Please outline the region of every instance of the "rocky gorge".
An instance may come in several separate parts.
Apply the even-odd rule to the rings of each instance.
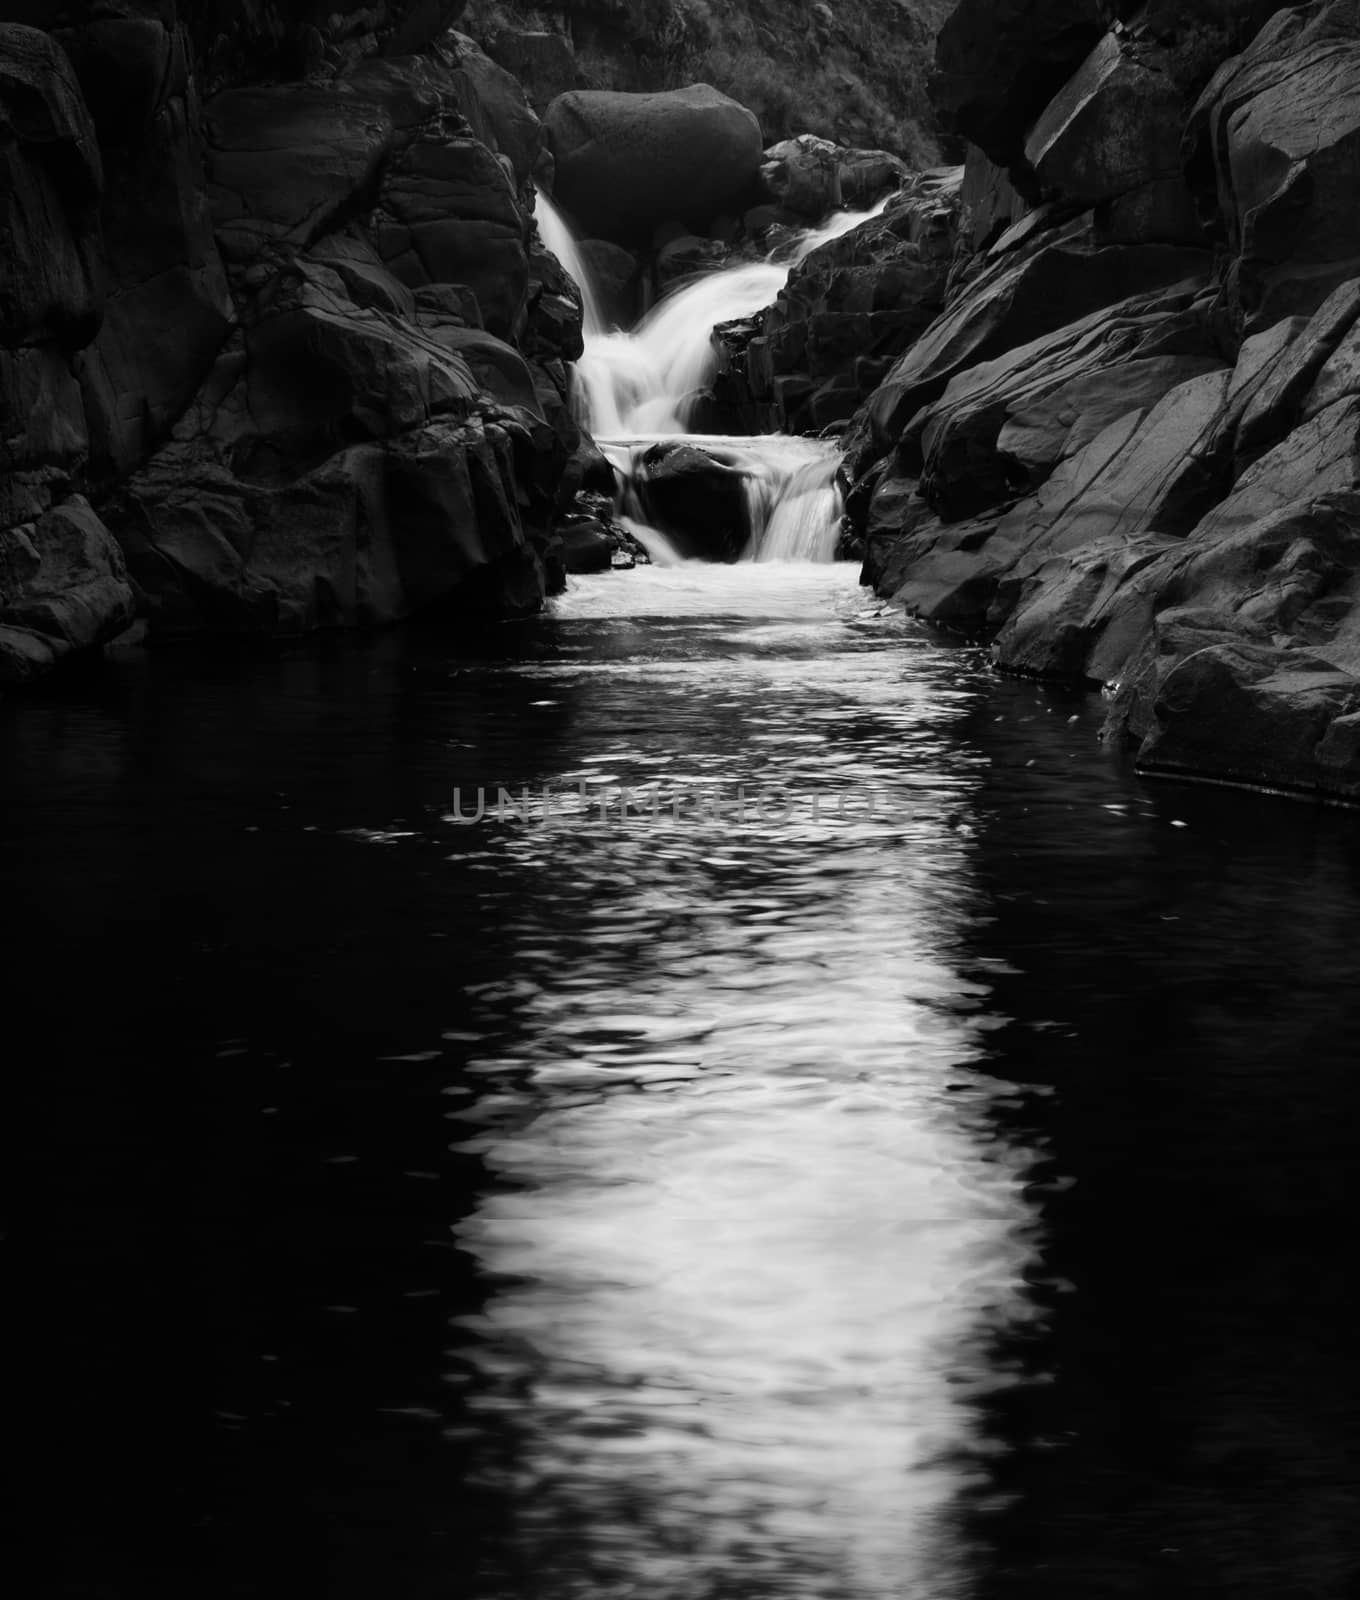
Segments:
[[[925,620],[987,643],[1002,670],[1102,688],[1111,741],[1131,740],[1144,771],[1359,798],[1360,216],[1360,6],[1343,0],[1286,8],[1208,0],[1186,7],[1059,0],[956,5],[939,31],[931,93],[940,138],[963,166],[920,169],[919,151],[852,148],[806,134],[767,147],[756,115],[706,83],[645,93],[590,89],[573,63],[573,7],[560,27],[528,26],[469,35],[481,9],[446,0],[221,5],[209,0],[9,0],[0,24],[0,452],[0,682],[19,684],[120,641],[218,633],[282,636],[444,614],[532,611],[580,556],[609,559],[591,515],[612,474],[572,411],[572,364],[582,356],[582,295],[535,225],[536,187],[569,214],[609,316],[627,324],[675,283],[767,252],[846,205],[880,212],[801,259],[769,309],[715,331],[718,370],[691,419],[697,431],[820,433],[841,440],[845,553],[879,592]]]

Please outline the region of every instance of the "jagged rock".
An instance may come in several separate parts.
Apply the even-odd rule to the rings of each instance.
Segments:
[[[38,522],[0,531],[0,683],[20,683],[47,670],[66,657],[102,644],[125,630],[135,618],[135,604],[122,554],[110,533],[83,497],[76,495],[49,511]]]
[[[1040,240],[1038,249],[1001,256],[981,273],[896,364],[858,418],[847,445],[855,477],[895,445],[916,411],[938,399],[955,376],[975,364],[1006,354],[1095,311],[1182,284],[1207,285],[1209,261],[1205,253],[1159,245],[1092,249],[1080,236],[1069,232],[1050,244]]]
[[[1288,434],[1303,416],[1305,408],[1328,363],[1360,318],[1360,278],[1353,278],[1335,289],[1259,378],[1237,428],[1236,453],[1239,464],[1244,467]],[[1307,408],[1310,416],[1350,391],[1339,378],[1341,367],[1332,369],[1336,393]],[[1278,326],[1289,327],[1293,322],[1283,319]]]
[[[645,237],[657,222],[674,217],[701,231],[718,214],[741,211],[754,200],[762,152],[759,122],[749,110],[707,85],[699,84],[659,94],[639,95],[576,90],[558,97],[548,108],[543,120],[556,165],[555,196],[562,206],[578,220],[584,232],[626,244]]]
[[[398,278],[412,287],[442,283],[466,283],[476,293],[486,329],[513,340],[522,331],[527,310],[529,271],[527,250],[528,220],[519,206],[511,182],[489,148],[473,138],[450,137],[432,128],[407,147],[385,172],[373,233],[379,254]]]
[[[1058,464],[1091,443],[1101,431],[1132,409],[1150,409],[1168,392],[1189,378],[1218,368],[1222,363],[1214,355],[1168,354],[1125,360],[1068,378],[1034,398],[1020,396],[1008,402],[1005,420],[995,441],[995,452],[1012,470],[1017,470],[1025,487],[1037,487]]]
[[[841,149],[831,141],[808,135],[800,135],[774,145],[765,151],[760,173],[763,184],[775,203],[786,210],[815,223],[843,204],[841,181]]]
[[[1352,0],[1332,1],[1280,11],[1242,54],[1223,64],[1201,97],[1192,116],[1190,135],[1197,165],[1212,171],[1235,258],[1233,297],[1249,331],[1260,330],[1285,314],[1313,312],[1339,282],[1354,275],[1360,256],[1360,217],[1354,204],[1355,170],[1360,151],[1360,16]]]
[[[1222,493],[1224,460],[1214,451],[1224,437],[1219,423],[1232,374],[1224,370],[1207,372],[1179,384],[1148,411],[1132,410],[1102,430],[1088,445],[1060,464],[1040,490],[1009,509],[953,525],[942,522],[919,493],[904,509],[903,554],[883,561],[885,571],[908,574],[896,597],[913,610],[932,607],[934,615],[975,631],[995,633],[1018,601],[1025,581],[1053,558],[1109,541],[1123,542],[1151,531],[1171,536],[1187,534]]]
[[[1043,189],[1088,207],[1181,174],[1180,135],[1184,112],[1180,91],[1162,64],[1152,55],[1112,32],[1105,36],[1042,113],[1026,141],[1025,156]]]
[[[343,285],[345,294],[356,306],[388,313],[398,318],[411,319],[417,315],[417,294],[393,275],[384,264],[370,238],[356,225],[319,239],[306,253],[307,258],[333,270]],[[442,285],[422,288],[420,293],[426,297],[448,291],[456,297],[457,315],[465,322],[470,311],[473,325],[480,326],[480,316],[475,297],[465,286]]]
[[[1349,490],[1360,483],[1360,397],[1353,395],[1339,400],[1305,422],[1245,471],[1234,485],[1231,493],[1209,512],[1196,530],[1196,537],[1215,538],[1279,511],[1331,492]]]
[[[542,584],[520,511],[516,454],[534,448],[513,424],[478,417],[432,423],[393,439],[351,446],[290,481],[267,483],[249,481],[192,444],[172,443],[131,479],[117,500],[119,537],[157,633],[217,630],[282,633],[391,622],[452,599],[475,577],[487,586],[485,599],[517,607],[541,597]]]
[[[270,85],[234,90],[215,97],[206,108],[208,194],[221,249],[229,262],[250,263],[270,244],[304,247],[374,204],[384,163],[397,147],[399,133],[409,135],[440,111],[440,98],[433,89],[399,82],[386,69],[376,68],[356,78],[317,83]]]
[[[976,145],[970,145],[966,155],[961,196],[960,236],[971,252],[983,251],[1028,211],[1029,205],[1013,186],[1005,169],[992,162]]]
[[[546,146],[542,126],[515,76],[483,52],[473,39],[456,33],[457,66],[452,76],[459,89],[458,104],[476,136],[485,144],[510,158],[520,186],[530,186],[541,165]]]
[[[750,330],[739,334],[724,354],[725,366],[734,374],[733,393],[724,398],[739,414],[750,415],[769,402],[776,405],[771,421],[792,432],[845,419],[880,382],[894,358],[928,327],[942,304],[949,262],[954,249],[959,175],[956,170],[921,174],[881,214],[812,252],[794,269],[754,338]]]
[[[904,160],[887,151],[859,149],[841,149],[838,160],[839,181],[842,205],[853,210],[865,210],[893,189],[908,182],[913,175]]]
[[[1188,283],[1110,306],[955,376],[939,400],[917,412],[898,445],[898,456],[905,466],[921,470],[921,493],[947,521],[973,515],[1008,498],[1043,476],[1044,450],[1031,450],[1021,468],[1020,459],[999,448],[1001,433],[1015,414],[1059,396],[1057,414],[1088,439],[1139,403],[1136,390],[1121,400],[1120,375],[1133,363],[1143,391],[1154,402],[1185,379],[1221,366],[1204,319],[1191,310],[1203,282],[1193,279]],[[1093,401],[1092,409],[1083,415],[1063,409],[1084,398]],[[1067,452],[1065,435],[1053,465]]]
[[[936,49],[937,70],[930,83],[930,96],[945,126],[970,140],[1000,167],[1009,167],[1022,153],[1025,134],[1029,126],[1085,58],[1105,30],[1107,18],[1099,0],[960,0],[940,29]]]
[[[1003,605],[1009,616],[993,643],[993,657],[1004,670],[1033,676],[1103,682],[1119,672],[1150,626],[1155,604],[1155,586],[1149,591],[1147,576],[1165,554],[1183,549],[1183,541],[1165,535],[1123,531],[1039,560],[1023,575],[1002,579],[1001,590],[1013,586]]]
[[[51,343],[77,350],[96,332],[103,311],[105,272],[97,212],[103,185],[103,169],[93,126],[68,59],[50,36],[26,26],[0,23],[0,238],[4,243],[3,269],[0,273],[0,348]]]
[[[80,390],[67,355],[52,348],[33,348],[11,352],[0,351],[0,528],[39,519],[55,501],[69,494],[82,479],[88,456],[88,434]]]
[[[1315,496],[1225,533],[1201,532],[1159,562],[1154,613],[1120,668],[1122,680],[1112,706],[1110,728],[1141,739],[1137,760],[1145,770],[1227,778],[1248,783],[1313,789],[1354,798],[1360,793],[1360,495],[1346,491]]]
[[[530,248],[529,318],[524,338],[525,349],[537,360],[577,361],[583,353],[583,310],[581,290],[556,257],[542,245],[536,244]]]

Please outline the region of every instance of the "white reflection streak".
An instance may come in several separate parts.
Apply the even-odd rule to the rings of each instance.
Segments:
[[[575,907],[594,982],[584,990],[539,963],[528,1019],[537,1048],[504,1088],[499,1115],[467,1141],[506,1186],[487,1195],[459,1237],[488,1271],[514,1280],[491,1299],[467,1349],[491,1405],[510,1410],[521,1429],[520,1535],[537,1556],[541,1595],[644,1595],[664,1600],[731,1594],[872,1600],[954,1592],[936,1523],[961,1481],[945,1453],[969,1442],[970,1414],[954,1380],[984,1377],[971,1340],[1017,1306],[1024,1212],[1015,1169],[962,1130],[944,1086],[977,1052],[969,1008],[982,1000],[956,973],[951,954],[966,907],[967,848],[941,819],[959,800],[957,778],[942,774],[936,806],[914,812],[909,841],[871,832],[835,851],[759,829],[697,843],[693,830],[553,838],[527,830],[514,843],[556,872],[574,851],[587,878],[606,849],[612,881],[632,885],[626,899]],[[859,781],[892,777],[878,751],[866,755]],[[524,928],[525,945],[543,951],[543,928]]]

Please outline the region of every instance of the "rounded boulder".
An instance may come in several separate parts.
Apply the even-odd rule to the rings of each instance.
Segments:
[[[705,83],[661,93],[641,94],[607,91],[571,91],[550,103],[543,122],[556,164],[555,199],[588,235],[627,244],[648,236],[657,222],[676,217],[695,230],[705,230],[713,217],[742,210],[759,198],[762,139],[758,120],[750,110]]]

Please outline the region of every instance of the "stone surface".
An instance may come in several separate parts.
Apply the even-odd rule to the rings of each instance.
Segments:
[[[999,166],[1008,167],[1022,154],[1025,134],[1033,121],[1082,62],[1105,30],[1107,16],[1096,0],[961,0],[939,31],[936,53],[937,71],[930,84],[931,99],[946,126],[971,141]]]
[[[1360,218],[1354,205],[1355,176],[1360,155],[1360,11],[1351,0],[1329,0],[1279,11],[1247,49],[1220,68],[1195,107],[1191,128],[1197,164],[1216,182],[1218,202],[1236,259],[1231,287],[1235,308],[1252,332],[1288,314],[1313,312],[1340,281],[1354,276],[1360,261]]]
[[[1048,243],[1041,238],[1035,251],[1003,255],[987,266],[893,367],[858,419],[848,442],[855,476],[896,445],[916,411],[940,398],[953,378],[975,364],[1001,356],[1096,311],[1180,285],[1206,286],[1210,263],[1204,253],[1161,246],[1092,248],[1078,235]]]
[[[656,223],[675,217],[701,232],[720,213],[740,212],[755,201],[762,151],[759,123],[750,111],[704,83],[659,94],[641,95],[573,90],[550,104],[543,120],[556,165],[555,197],[585,234],[628,244],[645,237]]]
[[[103,185],[103,167],[93,125],[68,58],[49,36],[29,27],[0,23],[0,262],[0,348],[52,342],[76,350],[96,331],[103,309],[105,274],[97,211]]]
[[[1181,92],[1158,57],[1112,32],[1104,37],[1044,111],[1027,138],[1024,155],[1044,191],[1090,206],[1181,174],[1180,134],[1184,111]]]
[[[948,520],[973,515],[1044,479],[1045,469],[1072,453],[1067,440],[1075,430],[1077,446],[1138,405],[1140,393],[1154,402],[1185,379],[1222,366],[1203,319],[1192,309],[1201,285],[1193,281],[1170,291],[1121,302],[956,375],[938,401],[919,410],[898,444],[899,460],[921,472],[921,494]],[[1001,447],[1001,435],[1016,413],[1028,412],[1033,430],[1044,402],[1052,402],[1054,415],[1071,423],[1062,438],[1018,456]]]
[[[765,151],[760,171],[761,179],[772,201],[786,210],[815,223],[843,204],[841,180],[841,150],[833,142],[810,135],[801,135],[777,144]]]
[[[84,497],[73,496],[46,513],[38,522],[0,531],[0,684],[24,682],[71,656],[111,640],[133,623],[135,602],[120,548]]]
[[[686,554],[722,561],[736,561],[748,543],[751,531],[744,474],[690,443],[665,443],[652,446],[644,453],[634,479],[647,519],[674,539]]]

